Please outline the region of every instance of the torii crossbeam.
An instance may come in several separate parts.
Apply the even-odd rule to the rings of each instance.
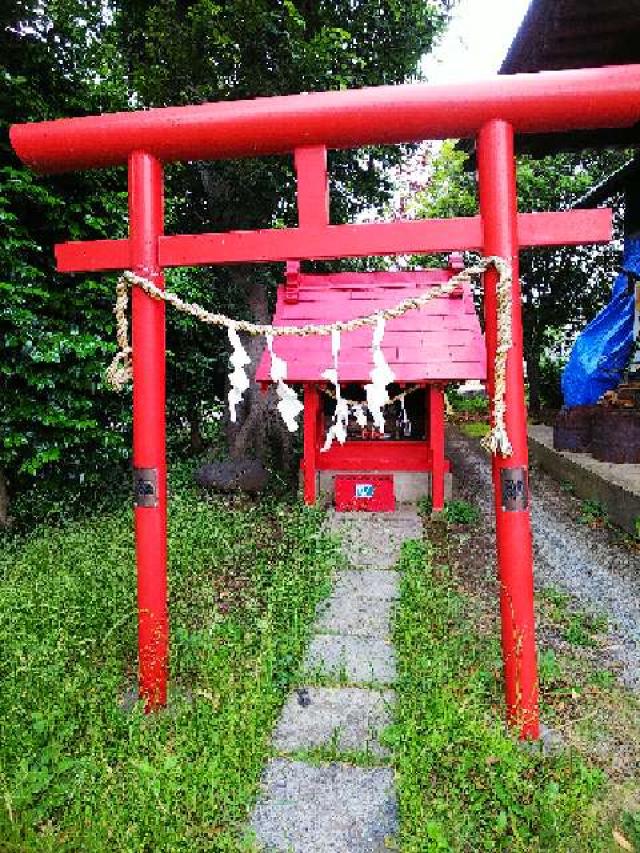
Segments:
[[[493,458],[493,473],[507,717],[523,737],[539,737],[538,691],[534,627],[532,549],[527,476],[527,443],[520,292],[517,269],[519,247],[606,242],[612,236],[610,210],[517,214],[513,134],[630,126],[640,121],[640,65],[494,78],[483,82],[442,86],[414,85],[280,97],[75,118],[12,127],[11,142],[21,159],[40,173],[129,164],[129,239],[63,244],[57,247],[58,270],[68,272],[129,269],[163,286],[163,268],[171,266],[433,252],[474,249],[510,260],[513,266],[512,315],[513,343],[508,355],[506,387],[506,423],[513,450],[511,458]],[[165,334],[164,305],[136,288],[133,293],[134,447],[136,542],[138,580],[140,693],[149,710],[166,702],[168,635],[166,587]],[[326,168],[326,149],[469,136],[477,137],[480,216],[460,219],[345,225],[329,225]],[[164,236],[163,167],[166,162],[266,155],[276,153],[294,153],[298,178],[298,229]],[[496,343],[496,273],[485,274],[485,323],[489,373],[489,392],[493,392]]]

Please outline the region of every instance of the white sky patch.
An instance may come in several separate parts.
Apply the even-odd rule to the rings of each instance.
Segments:
[[[425,57],[422,63],[422,69],[429,83],[449,83],[473,80],[494,75],[498,70],[523,19],[531,0],[460,0],[452,13],[451,23],[432,53]]]

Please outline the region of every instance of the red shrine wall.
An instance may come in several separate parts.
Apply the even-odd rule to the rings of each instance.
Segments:
[[[305,488],[305,494],[313,493],[324,503],[332,503],[336,494],[335,479],[356,474],[392,476],[393,492],[396,503],[411,503],[427,495],[433,497],[432,486],[434,466],[434,459],[445,501],[451,497],[451,482],[450,463],[444,456],[444,430],[433,432],[432,428],[436,419],[431,417],[431,392],[427,388],[416,391],[406,402],[411,424],[408,439],[393,424],[393,417],[386,419],[385,435],[376,434],[370,425],[363,429],[350,424],[349,437],[343,445],[335,441],[327,451],[322,451],[328,427],[332,418],[332,403],[326,399],[317,408],[314,442],[305,441],[305,453],[312,455],[312,460],[305,458],[302,467],[305,475],[313,480],[312,492]]]

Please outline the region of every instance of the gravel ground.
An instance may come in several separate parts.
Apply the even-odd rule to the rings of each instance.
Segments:
[[[640,692],[640,553],[632,548],[620,533],[609,528],[593,529],[577,522],[581,502],[562,491],[558,483],[536,468],[531,474],[531,514],[534,539],[536,585],[538,589],[551,586],[570,595],[573,601],[586,611],[596,616],[605,616],[608,622],[608,638],[599,652],[614,662],[622,683]],[[476,441],[465,436],[453,427],[448,430],[448,452],[454,466],[459,494],[471,497],[487,516],[492,516],[490,460]]]

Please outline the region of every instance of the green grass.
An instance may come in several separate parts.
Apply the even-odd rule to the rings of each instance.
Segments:
[[[490,425],[486,422],[459,422],[459,428],[463,433],[469,437],[479,439],[485,437],[490,432]]]
[[[606,511],[601,503],[596,500],[585,500],[581,502],[580,510],[580,514],[577,520],[580,523],[588,525],[597,525],[605,522],[607,518]]]
[[[488,412],[489,408],[489,402],[486,394],[460,395],[454,387],[447,390],[447,398],[452,409],[457,412],[469,413]]]
[[[145,717],[138,704],[128,713],[121,709],[122,696],[135,684],[136,614],[131,510],[127,509],[59,527],[41,527],[28,536],[0,543],[0,721],[0,850],[5,851],[227,851],[243,849],[242,830],[269,747],[269,734],[286,692],[296,672],[317,601],[326,592],[334,554],[333,545],[319,533],[321,515],[298,506],[268,502],[229,510],[221,501],[207,501],[183,485],[172,495],[170,515],[170,586],[172,691],[168,711]]]
[[[479,521],[480,513],[477,507],[465,500],[460,499],[456,499],[445,502],[444,509],[440,516],[441,520],[445,522],[449,525],[474,525]],[[430,496],[424,496],[419,499],[417,504],[419,513],[428,518],[431,516],[433,511],[432,500]]]
[[[444,517],[448,524],[453,524],[472,525],[478,523],[481,514],[476,506],[464,500],[452,500],[445,503],[444,512]]]
[[[546,602],[549,619],[562,630],[564,639],[576,646],[589,647],[595,647],[598,643],[598,638],[607,630],[607,622],[606,617],[599,615],[592,615],[582,611],[576,611],[570,607],[570,599],[568,595],[552,587],[546,587],[539,592],[539,598]]]
[[[406,543],[401,558],[401,594],[394,633],[399,657],[396,721],[387,736],[394,749],[397,769],[401,825],[400,848],[404,851],[527,851],[553,851],[557,852],[607,850],[611,830],[598,825],[595,805],[605,786],[603,772],[588,765],[569,749],[553,756],[544,756],[537,745],[524,746],[506,731],[502,721],[501,669],[498,642],[479,636],[470,614],[472,607],[457,589],[447,568],[433,565],[430,545],[418,542]],[[546,670],[555,670],[555,660],[545,661]]]

